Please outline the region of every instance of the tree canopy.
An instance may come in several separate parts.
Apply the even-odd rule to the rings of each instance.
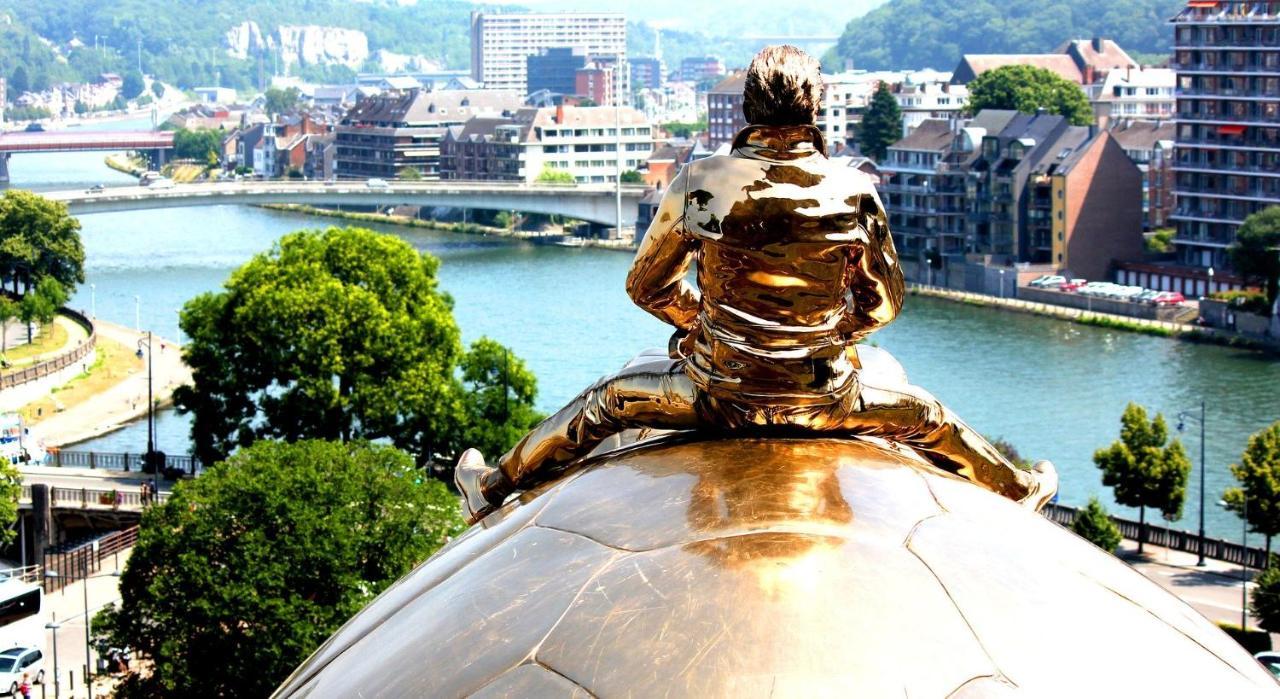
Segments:
[[[73,293],[77,284],[84,282],[84,251],[80,236],[80,222],[70,216],[65,205],[24,190],[7,190],[0,199],[0,273],[11,285],[14,293],[32,288],[43,278],[50,277],[62,285],[68,296]]]
[[[301,102],[301,91],[295,87],[282,88],[272,87],[264,92],[265,108],[268,114],[274,115],[291,112],[297,108]]]
[[[558,169],[548,165],[544,165],[536,178],[535,182],[545,184],[572,184],[576,181],[573,175],[567,171]]]
[[[469,391],[470,399],[466,402],[467,418],[462,444],[476,448],[486,455],[501,455],[544,417],[532,408],[536,395],[536,378],[521,359],[513,355],[509,349],[488,338],[482,338],[473,344],[461,363],[463,379]]]
[[[134,678],[118,696],[265,697],[328,636],[386,587],[463,530],[457,499],[438,480],[421,478],[411,458],[394,448],[363,443],[305,442],[259,442],[194,479],[178,483],[170,500],[145,512],[136,545],[120,581],[121,605],[101,614],[93,624],[102,644],[134,648],[151,661],[154,672],[146,679]]]
[[[1237,230],[1236,241],[1230,249],[1232,261],[1238,271],[1248,279],[1259,282],[1265,289],[1269,308],[1273,307],[1280,292],[1280,205],[1272,205],[1247,217]]]
[[[1122,538],[1120,530],[1101,503],[1096,497],[1092,497],[1085,508],[1079,509],[1071,528],[1078,535],[1096,545],[1109,553],[1114,553]]]
[[[141,96],[146,90],[146,84],[144,76],[138,70],[134,69],[126,72],[124,76],[121,91],[124,96],[129,99],[135,99]]]
[[[470,414],[487,414],[483,409],[469,414],[468,402],[476,398],[464,388],[459,370],[466,359],[451,309],[452,300],[437,287],[438,260],[393,236],[356,228],[333,228],[292,233],[233,273],[221,292],[200,295],[186,304],[180,316],[181,328],[190,339],[183,356],[193,372],[194,384],[175,392],[177,406],[193,415],[192,439],[196,452],[206,464],[220,460],[237,448],[268,437],[294,441],[308,438],[387,440],[426,461],[436,454],[451,456],[462,448]],[[509,400],[531,404],[535,390],[530,386]],[[513,408],[509,415],[520,430],[526,425],[522,411]]]
[[[1224,494],[1224,499],[1229,509],[1248,521],[1251,530],[1266,536],[1266,548],[1270,551],[1272,538],[1280,533],[1280,420],[1250,437],[1238,464],[1231,464],[1231,472],[1242,487],[1228,489]]]
[[[1185,451],[1178,439],[1169,443],[1167,426],[1163,416],[1157,413],[1154,419],[1148,419],[1146,409],[1130,402],[1123,413],[1120,439],[1107,448],[1096,451],[1093,460],[1103,473],[1103,484],[1113,488],[1115,500],[1120,504],[1140,508],[1140,522],[1145,523],[1145,508],[1150,507],[1158,509],[1166,519],[1172,521],[1180,518],[1186,494],[1186,485],[1191,466]],[[1144,543],[1140,538],[1139,551]]]
[[[58,311],[67,300],[66,290],[54,279],[50,277],[42,277],[34,289],[23,295],[18,304],[18,318],[27,325],[28,342],[32,342],[32,324],[37,322],[46,324],[54,321]]]
[[[1043,68],[1025,65],[1009,65],[984,72],[969,84],[969,100],[965,111],[972,115],[986,109],[1014,110],[1032,115],[1040,109],[1066,117],[1075,125],[1083,126],[1093,123],[1093,113],[1087,96],[1079,85]]]
[[[174,155],[178,158],[195,160],[203,162],[208,161],[211,155],[217,159],[222,149],[222,132],[218,130],[205,128],[189,129],[181,128],[174,132]]]
[[[1280,632],[1280,559],[1273,554],[1268,556],[1268,566],[1255,578],[1255,588],[1250,596],[1250,612],[1258,621],[1261,628],[1269,632],[1275,633]]]
[[[887,148],[902,138],[903,130],[901,109],[888,84],[882,81],[877,88],[858,128],[857,137],[859,146],[863,154],[879,162],[884,160],[887,154]]]
[[[1069,39],[1102,36],[1112,38],[1128,51],[1168,54],[1171,41],[1168,19],[1185,6],[1184,0],[1079,0],[1069,3],[1048,3],[1037,0],[891,0],[866,15],[849,20],[835,48],[827,56],[824,62],[832,70],[851,60],[855,68],[873,70],[924,68],[952,70],[965,53],[1005,54],[1050,52]]]
[[[7,545],[14,541],[17,533],[14,525],[19,513],[19,500],[21,495],[23,477],[16,467],[4,459],[0,464],[0,524],[0,544]]]

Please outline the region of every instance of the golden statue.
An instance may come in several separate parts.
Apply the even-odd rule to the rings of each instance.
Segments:
[[[677,329],[671,358],[648,358],[598,382],[529,433],[492,468],[472,449],[463,455],[454,474],[472,522],[501,504],[512,493],[554,478],[609,437],[631,428],[763,434],[837,434],[882,437],[913,447],[938,466],[1037,510],[1055,494],[1057,483],[1053,465],[1042,461],[1031,471],[1019,469],[927,392],[907,383],[901,368],[888,354],[855,344],[899,315],[905,286],[881,202],[866,174],[828,161],[822,134],[814,125],[821,99],[822,83],[818,61],[791,46],[762,50],[747,72],[743,108],[750,125],[735,137],[730,156],[715,156],[687,165],[668,188],[639,249],[627,281],[628,294],[641,307]],[[697,261],[697,289],[687,282],[688,269]]]

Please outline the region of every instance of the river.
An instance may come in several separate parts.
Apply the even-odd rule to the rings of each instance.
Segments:
[[[928,388],[984,434],[1009,438],[1026,457],[1052,459],[1062,475],[1061,502],[1079,505],[1098,494],[1116,514],[1136,515],[1113,503],[1090,456],[1118,437],[1120,412],[1130,400],[1165,413],[1173,427],[1178,410],[1198,410],[1201,399],[1208,401],[1207,528],[1211,535],[1239,540],[1239,520],[1215,506],[1224,488],[1234,485],[1227,466],[1238,459],[1248,435],[1280,418],[1280,363],[1242,351],[1084,326],[912,296],[899,320],[874,338],[903,362],[913,382]],[[615,251],[553,247],[425,230],[378,226],[441,258],[440,283],[456,300],[455,314],[467,342],[486,335],[508,345],[526,360],[539,379],[539,408],[550,413],[599,376],[615,370],[640,348],[665,345],[668,329],[630,304],[622,289],[630,255]],[[136,311],[142,325],[165,337],[178,339],[177,313],[182,304],[199,293],[217,289],[233,269],[289,231],[332,225],[333,221],[247,207],[223,206],[90,215],[82,218],[87,280],[71,303],[120,324],[134,325]],[[14,186],[49,190],[130,181],[103,166],[101,153],[14,156],[10,163]],[[158,419],[158,446],[171,454],[187,451],[187,419],[165,410]],[[1194,529],[1197,521],[1199,430],[1192,422],[1182,438],[1195,465],[1181,527]],[[105,451],[141,451],[145,446],[145,427],[140,423],[82,446]],[[116,122],[113,128],[139,127],[136,123]]]

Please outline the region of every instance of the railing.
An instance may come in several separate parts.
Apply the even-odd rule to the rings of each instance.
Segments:
[[[150,504],[162,503],[168,498],[168,494],[162,492],[144,496],[143,492],[117,489],[49,487],[50,507],[89,509],[134,509],[139,510]]]
[[[43,566],[45,573],[42,577],[46,594],[93,575],[101,570],[103,561],[135,545],[138,538],[139,527],[137,525],[89,541],[67,546],[51,547],[44,552]]]
[[[51,375],[82,360],[96,345],[96,333],[92,322],[86,317],[72,309],[64,308],[59,311],[88,330],[88,338],[76,347],[69,351],[58,356],[30,367],[12,372],[0,374],[0,390],[16,387]]]
[[[1205,557],[1258,569],[1265,568],[1267,563],[1266,549],[1247,547],[1225,540],[1205,537],[1204,545]],[[1146,523],[1143,541],[1150,544],[1188,553],[1199,553],[1199,537],[1195,533]],[[1051,503],[1043,509],[1044,517],[1069,528],[1077,516],[1078,508]],[[1137,541],[1143,528],[1139,522],[1118,517],[1111,516],[1124,538]]]
[[[131,453],[119,453],[60,450],[50,450],[48,464],[57,467],[69,467],[129,471],[142,471],[144,466],[145,452]],[[176,470],[193,475],[201,470],[202,464],[198,458],[192,455],[171,455],[165,454],[165,468]]]
[[[20,580],[24,582],[35,583],[40,581],[42,577],[42,569],[40,565],[28,565],[28,566],[0,569],[0,581],[15,580]]]

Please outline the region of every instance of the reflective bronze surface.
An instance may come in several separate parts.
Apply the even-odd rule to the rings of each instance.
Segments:
[[[657,441],[606,454],[555,483],[519,496],[390,588],[334,635],[277,693],[278,697],[1200,697],[1275,696],[1278,685],[1247,653],[1192,609],[1108,554],[1014,503],[928,465],[908,451],[877,440],[739,438],[705,442]]]
[[[803,431],[886,437],[915,447],[940,466],[1034,508],[1048,501],[1056,490],[1056,476],[1048,463],[1038,472],[1021,471],[1004,459],[988,442],[924,390],[907,384],[901,371],[864,370],[854,343],[898,316],[905,286],[881,203],[867,174],[827,160],[820,130],[809,126],[749,127],[737,135],[731,155],[711,157],[688,164],[665,193],[631,268],[626,289],[635,302],[685,335],[673,358],[633,363],[619,373],[601,380],[536,428],[489,469],[477,453],[468,453],[455,473],[471,516],[480,516],[512,492],[545,483],[610,436],[628,428],[746,432],[758,434]],[[688,281],[689,268],[697,262],[697,288]]]

